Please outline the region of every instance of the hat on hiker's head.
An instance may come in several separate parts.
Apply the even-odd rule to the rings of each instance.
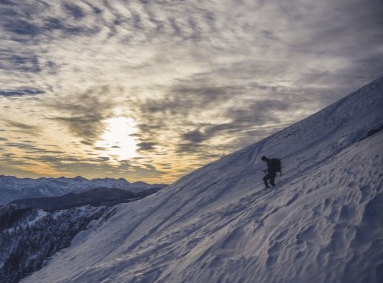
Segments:
[[[266,156],[262,156],[261,159],[264,161],[268,159]]]

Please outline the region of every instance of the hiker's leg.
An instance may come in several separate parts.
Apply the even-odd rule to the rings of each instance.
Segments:
[[[267,180],[270,179],[270,174],[269,173],[267,174],[266,175],[263,179],[264,183],[267,188],[269,187]]]
[[[274,172],[269,173],[270,177],[269,175],[270,180],[270,184],[273,186],[275,186],[275,183],[274,182],[276,177],[276,173]]]

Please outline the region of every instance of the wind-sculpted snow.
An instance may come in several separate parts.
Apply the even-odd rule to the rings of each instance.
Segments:
[[[117,213],[102,224],[97,225],[75,238],[71,247],[55,257],[47,266],[22,282],[27,283],[40,283],[127,282],[131,283],[226,282],[234,283],[275,282],[291,283],[310,282],[324,283],[349,282],[366,282],[377,283],[383,281],[383,206],[383,135],[381,131],[367,137],[369,131],[380,126],[383,120],[383,79],[380,79],[316,114],[262,141],[205,166],[155,194],[135,203],[119,205]],[[277,186],[272,189],[264,189],[262,180],[264,165],[259,159],[263,155],[282,158],[283,176],[277,176]]]

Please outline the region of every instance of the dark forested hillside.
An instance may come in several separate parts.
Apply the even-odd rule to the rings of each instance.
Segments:
[[[52,212],[29,208],[25,209],[17,209],[15,205],[0,207],[0,283],[15,283],[26,276],[39,269],[43,266],[47,259],[57,252],[69,246],[73,238],[81,231],[85,230],[89,225],[92,220],[100,219],[102,216],[107,217],[108,212],[112,212],[114,208],[102,207],[97,208],[88,206]]]
[[[77,194],[72,193],[56,197],[45,197],[16,200],[5,206],[0,206],[0,283],[15,283],[42,267],[47,260],[57,252],[69,246],[73,238],[80,232],[87,229],[89,223],[102,217],[107,218],[115,211],[114,205],[138,200],[156,192],[164,186],[159,186],[132,193],[123,189],[99,187]]]

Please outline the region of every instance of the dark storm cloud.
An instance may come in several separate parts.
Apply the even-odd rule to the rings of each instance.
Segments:
[[[182,115],[187,116],[188,112],[187,109],[189,104],[189,107],[193,107],[194,103],[190,98],[186,97],[176,96],[171,97],[167,97],[161,100],[155,99],[147,99],[141,106],[141,113],[160,114],[165,114],[169,113],[170,114],[175,115],[179,113]]]
[[[47,154],[51,155],[56,156],[64,154],[64,152],[63,151],[49,150],[42,148],[37,145],[30,144],[30,142],[14,143],[9,142],[5,144],[8,147],[13,147],[18,148],[24,150],[28,153],[32,153],[37,154],[37,153],[42,154]],[[32,158],[34,157],[28,156],[24,158],[34,159]],[[36,158],[38,159],[42,158],[40,157]]]
[[[310,13],[308,7],[305,13],[300,13],[300,27],[303,31],[306,30],[304,35],[296,40],[290,42],[288,46],[291,53],[300,54],[311,54],[320,58],[332,57],[334,61],[339,60],[340,64],[348,63],[341,70],[335,70],[338,68],[328,69],[327,80],[338,87],[347,89],[347,86],[352,85],[358,87],[376,78],[380,77],[383,73],[382,49],[383,41],[383,1],[379,0],[352,0],[348,1],[340,0],[318,2],[317,9],[319,13]],[[289,9],[289,5],[285,4],[285,9],[291,17],[297,16],[300,10]],[[323,70],[312,68],[311,72],[317,72],[319,79],[323,74]],[[360,82],[356,86],[355,82]]]
[[[25,160],[23,160],[17,157],[15,154],[11,153],[4,153],[6,154],[2,154],[2,160],[6,161],[6,164],[9,165],[19,166],[20,165],[24,165],[26,164]]]
[[[206,150],[203,149],[206,149],[206,145],[202,145],[203,142],[207,140],[212,136],[207,135],[209,134],[203,133],[198,129],[196,130],[191,131],[181,134],[181,140],[177,146],[176,153],[180,154],[181,155],[185,153],[194,153],[194,154],[198,152],[200,154]]]
[[[198,84],[198,81],[193,80],[187,83],[182,83],[173,87],[166,93],[166,97],[162,99],[148,99],[140,105],[141,111],[143,113],[170,115],[188,116],[191,111],[195,111],[197,109],[206,109],[212,106],[218,106],[218,104],[240,93],[242,88],[229,87],[231,86],[219,87],[204,86],[194,87],[190,85],[194,84]]]
[[[156,148],[155,147],[156,144],[152,142],[140,142],[142,143],[138,143],[137,145],[139,149],[137,150],[142,151],[151,151]]]
[[[3,157],[6,159],[8,159],[13,158],[11,157],[16,155],[13,153],[3,153],[2,156]]]
[[[68,156],[63,152],[59,151],[53,151],[41,150],[41,155],[39,155],[27,156],[23,159],[30,160],[41,162],[45,164],[49,164],[50,166],[57,167],[61,165],[63,163],[73,162],[73,163],[85,161],[83,159],[74,157]]]
[[[74,19],[79,20],[85,17],[86,14],[81,7],[77,6],[73,4],[69,4],[67,3],[63,5],[65,10],[66,10],[68,14],[74,18]]]
[[[28,150],[29,152],[34,151],[39,151],[37,147],[36,146],[25,143],[7,143],[6,146],[9,147],[15,147],[21,149]]]
[[[104,162],[106,162],[110,160],[110,158],[108,157],[98,157],[99,161]]]
[[[102,122],[104,119],[102,113],[92,113],[86,112],[88,113],[79,114],[72,117],[57,117],[54,119],[67,125],[72,133],[79,137],[83,137],[87,140],[82,143],[89,145],[93,144],[87,139],[92,140],[100,135],[102,130]]]
[[[217,158],[221,157],[223,153],[227,150],[227,144],[226,146],[207,144],[203,144],[193,143],[187,142],[189,143],[179,143],[175,151],[176,155],[180,157],[191,156],[199,158],[193,162],[190,162],[188,168],[187,168],[179,172],[185,172],[189,171],[191,167],[197,168],[205,164],[207,160],[217,159]],[[229,152],[231,151],[226,151]]]
[[[159,133],[173,129],[175,132],[180,131],[181,141],[178,152],[186,151],[190,152],[202,142],[211,138],[214,135],[209,133],[203,133],[198,130],[188,132],[184,132],[183,127],[174,127],[174,123],[180,123],[190,126],[194,126],[193,118],[188,116],[193,116],[215,109],[228,100],[238,98],[243,91],[243,87],[230,87],[232,86],[218,87],[206,86],[205,80],[193,79],[191,81],[185,82],[181,82],[167,91],[165,97],[161,99],[147,99],[136,105],[140,110],[139,114],[141,122],[137,126],[139,130],[138,138],[149,141],[138,144],[140,150],[153,150]],[[205,123],[196,125],[198,127],[209,125],[209,120]]]
[[[42,67],[39,62],[38,56],[34,54],[24,54],[20,55],[14,54],[10,52],[5,52],[0,50],[0,69],[7,70],[12,70],[20,72],[25,72],[38,73],[42,71]]]
[[[52,31],[58,31],[60,32],[62,37],[79,36],[92,36],[98,33],[101,30],[97,27],[89,27],[81,25],[72,24],[72,23],[68,24],[65,20],[57,18],[48,18],[45,22],[43,28],[40,30],[42,31],[41,35],[43,35],[49,38],[49,32]]]
[[[187,142],[189,143],[179,143],[177,146],[176,153],[181,156],[185,154],[191,154],[189,153],[196,155],[202,155],[205,147],[197,143],[193,143]]]
[[[92,89],[83,93],[70,95],[53,100],[47,101],[46,105],[59,113],[54,117],[50,118],[66,125],[73,134],[84,139],[83,143],[91,145],[96,138],[101,134],[104,128],[103,121],[111,115],[111,110],[116,105],[112,98],[109,97],[110,90],[106,87],[101,87],[103,88]]]
[[[377,78],[383,76],[383,58],[382,54],[373,54],[366,52],[365,56],[363,55],[358,58],[356,58],[351,61],[352,64],[348,70],[348,72],[336,77],[337,81],[336,82],[334,78],[332,82],[333,85],[340,84],[341,86],[348,85],[352,85],[356,82],[360,81],[364,83],[367,83],[371,81],[371,78]],[[383,47],[383,34],[381,42]]]
[[[205,135],[198,130],[194,130],[186,133],[182,135],[183,140],[188,141],[191,143],[196,144],[200,143],[207,139]]]
[[[252,125],[263,125],[267,123],[281,123],[280,119],[275,115],[279,111],[285,111],[292,110],[293,105],[289,101],[271,100],[263,100],[261,101],[251,101],[248,106],[241,109],[232,109],[227,112],[226,116],[233,118],[233,123],[235,124],[248,123]]]
[[[58,30],[61,32],[60,37],[66,37],[72,35],[93,35],[99,31],[99,27],[94,25],[90,26],[88,21],[84,21],[88,13],[93,14],[94,11],[86,4],[80,1],[81,7],[77,5],[73,4],[68,1],[62,1],[55,3],[51,3],[39,1],[32,3],[25,1],[18,1],[17,4],[4,6],[0,4],[0,13],[2,20],[0,20],[0,25],[4,31],[9,33],[14,36],[12,39],[24,42],[29,41],[32,43],[37,43],[37,40],[44,40],[44,37],[50,38],[52,31]]]
[[[196,104],[201,105],[207,105],[221,101],[226,100],[230,94],[237,94],[241,89],[230,86],[218,87],[208,86],[210,85],[202,86],[204,85],[194,87],[190,86],[184,86],[175,86],[172,90],[172,94],[178,95],[182,97],[187,96],[192,97]],[[198,81],[195,82],[198,83]]]
[[[223,113],[223,117],[229,118],[232,122],[228,123],[218,124],[213,125],[208,123],[198,126],[201,128],[181,134],[182,140],[178,148],[177,152],[181,153],[194,151],[201,148],[203,143],[216,136],[221,136],[234,135],[243,131],[247,131],[253,126],[261,127],[268,124],[275,124],[282,123],[281,118],[275,114],[279,111],[292,111],[295,106],[286,101],[287,102],[276,100],[265,100],[261,101],[249,101],[247,107],[239,108],[230,108]],[[253,131],[249,133],[254,139],[255,132],[260,133],[263,131]]]
[[[205,21],[211,30],[214,25],[214,18],[213,13],[200,7],[196,10],[188,8],[189,13],[185,13],[182,9],[174,8],[174,4],[164,3],[142,3],[116,2],[103,1],[101,5],[82,1],[68,1],[64,0],[57,2],[47,2],[37,1],[33,3],[26,1],[13,2],[12,6],[0,2],[0,25],[4,31],[12,35],[14,40],[25,42],[38,43],[37,40],[42,41],[52,38],[51,32],[61,31],[53,36],[59,37],[78,36],[88,36],[95,35],[104,28],[109,28],[108,38],[117,35],[117,28],[125,30],[129,33],[120,40],[129,44],[141,42],[142,35],[148,40],[166,34],[184,40],[199,40],[204,37],[201,33],[207,31],[199,24]],[[172,15],[168,18],[162,16],[161,9],[165,9]],[[121,11],[119,4],[123,5],[130,12]],[[184,5],[183,2],[176,5]]]
[[[41,29],[38,26],[31,23],[23,19],[12,18],[9,21],[2,24],[3,29],[6,31],[14,33],[18,35],[27,35],[34,36],[40,33],[41,33]]]
[[[24,132],[30,134],[37,134],[40,132],[40,128],[38,126],[30,125],[23,123],[10,120],[6,119],[4,119],[4,120],[8,126],[15,128],[16,128],[16,131]]]

